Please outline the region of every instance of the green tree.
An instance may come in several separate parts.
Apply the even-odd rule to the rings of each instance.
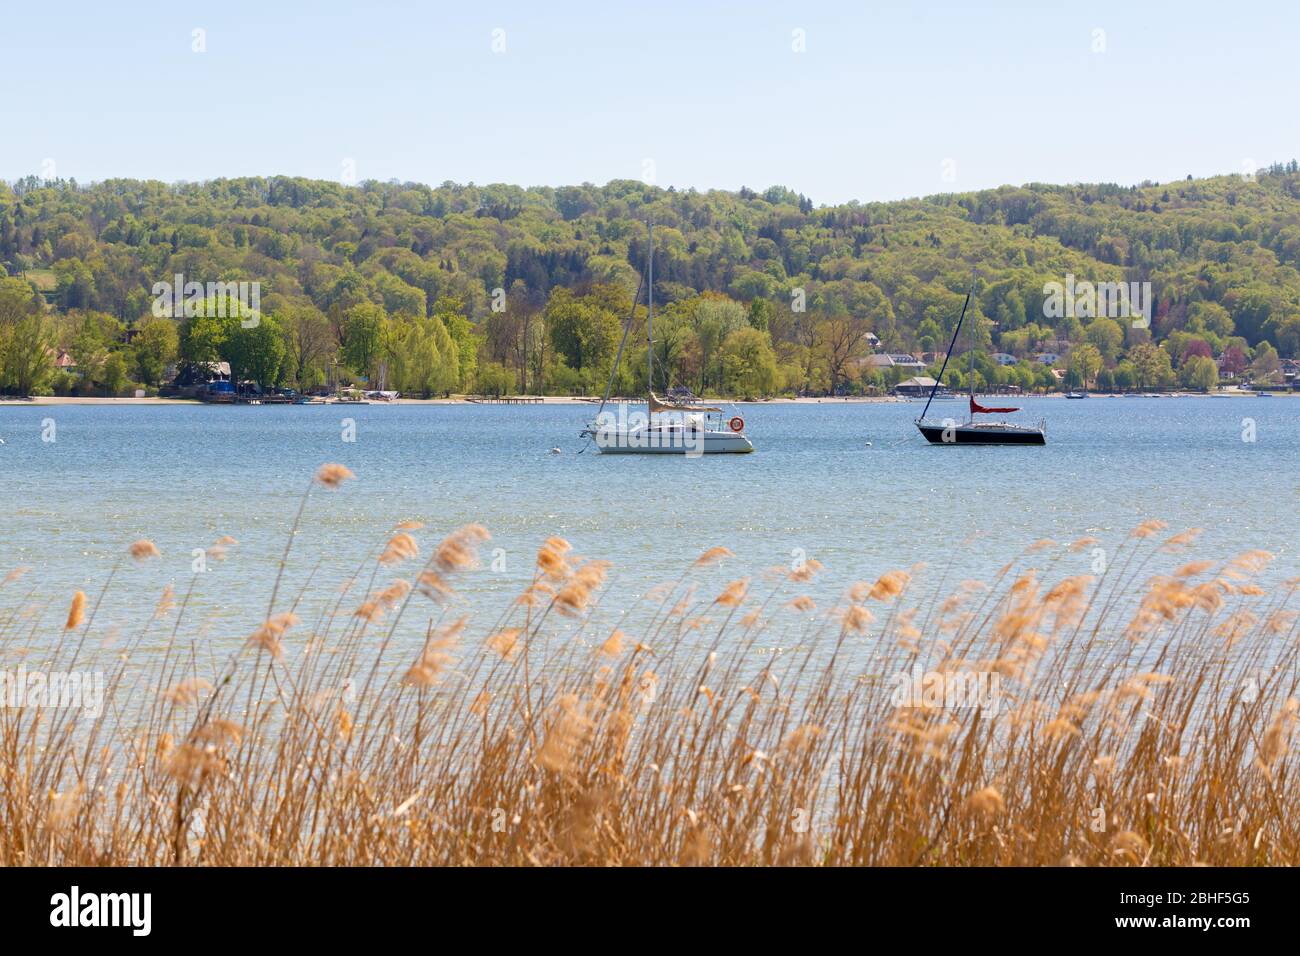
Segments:
[[[90,309],[95,303],[95,283],[94,276],[89,266],[76,257],[56,262],[53,268],[57,283],[57,298],[62,308],[69,309]]]
[[[832,393],[836,392],[853,363],[867,353],[868,349],[865,337],[867,331],[863,320],[847,316],[837,316],[817,322],[815,334],[817,346],[825,357],[826,367],[830,375]]]
[[[459,386],[459,357],[457,349],[438,316],[432,316],[427,319],[417,319],[403,326],[398,333],[400,344],[394,357],[394,385],[405,394],[418,395],[425,398],[448,393]]]
[[[23,318],[41,311],[40,299],[31,285],[19,278],[2,278],[0,282],[0,329],[11,327]]]
[[[20,395],[26,396],[41,393],[54,372],[53,338],[44,315],[38,311],[22,317],[2,332],[0,362],[0,385]]]
[[[620,332],[619,321],[613,313],[564,288],[557,288],[551,293],[544,316],[552,344],[571,369],[580,372],[606,365],[612,357]]]
[[[762,332],[768,332],[775,310],[771,302],[761,297],[756,297],[750,303],[748,311],[748,321],[752,327]]]
[[[710,388],[724,389],[721,363],[719,359],[720,348],[725,339],[735,331],[748,327],[748,315],[744,306],[724,295],[707,293],[695,298],[687,312],[690,318],[699,344],[700,360],[699,390],[704,391]]]
[[[253,381],[262,389],[275,385],[279,380],[284,354],[283,339],[275,319],[269,316],[261,316],[259,321],[250,325],[235,319],[230,320],[234,325],[225,343],[223,356],[231,363],[232,379]]]
[[[1218,386],[1218,368],[1213,359],[1200,355],[1193,355],[1185,362],[1179,371],[1180,380],[1185,387],[1207,391]]]
[[[382,307],[369,302],[356,305],[347,310],[343,331],[342,358],[349,367],[369,380],[373,377],[377,362],[383,352],[388,322],[387,315]]]
[[[1291,357],[1300,356],[1300,314],[1292,314],[1277,320],[1270,332],[1271,340],[1281,354]]]
[[[109,396],[121,396],[127,391],[129,383],[127,364],[122,351],[114,351],[106,359],[103,366],[101,386]]]
[[[104,372],[109,357],[118,348],[121,334],[121,325],[116,319],[103,313],[89,311],[82,314],[71,343],[69,350],[77,366],[78,371],[85,381],[102,386],[105,382]]]
[[[410,285],[392,274],[385,272],[374,279],[375,288],[383,298],[384,309],[391,314],[402,313],[419,316],[423,316],[426,311],[426,296],[423,290]]]
[[[1126,359],[1117,364],[1113,372],[1114,386],[1119,389],[1126,390],[1136,386],[1138,379],[1137,370],[1133,362]]]
[[[205,309],[204,313],[184,320],[180,327],[180,341],[179,350],[181,359],[186,362],[198,364],[210,364],[220,361],[232,324],[229,319],[218,318],[214,312],[209,316]]]
[[[1113,364],[1119,357],[1124,341],[1124,332],[1122,326],[1113,319],[1102,317],[1094,320],[1085,328],[1084,337],[1086,342],[1093,346],[1106,364]]]
[[[1253,381],[1264,383],[1271,382],[1276,378],[1280,369],[1280,361],[1277,351],[1270,343],[1265,342],[1256,347],[1249,370]]]
[[[1216,302],[1199,301],[1191,305],[1188,314],[1187,329],[1193,332],[1210,332],[1223,338],[1234,334],[1235,328],[1231,315],[1222,305]]]
[[[20,279],[0,278],[0,387],[27,396],[43,388],[53,373],[53,336],[45,319],[40,301],[32,286]]]
[[[1096,346],[1090,343],[1085,343],[1074,348],[1071,353],[1068,367],[1073,376],[1086,388],[1091,387],[1097,375],[1103,366],[1102,355]]]
[[[755,328],[748,327],[732,331],[724,341],[721,348],[725,391],[729,394],[742,397],[758,397],[771,395],[778,390],[780,381],[776,358],[768,334]]]
[[[337,348],[337,342],[329,322],[321,311],[309,303],[294,303],[277,310],[274,315],[283,339],[286,378],[299,390],[304,390],[322,382]]]
[[[137,375],[140,381],[148,385],[158,386],[167,365],[175,360],[179,349],[179,335],[174,321],[170,319],[149,317],[138,324],[131,345]]]
[[[477,371],[476,384],[476,390],[479,394],[499,396],[508,394],[513,390],[515,378],[514,374],[501,363],[489,362],[479,367]]]
[[[1129,352],[1129,358],[1132,364],[1136,378],[1135,385],[1143,388],[1167,386],[1175,380],[1169,355],[1165,350],[1149,342],[1143,342],[1133,347]]]
[[[456,388],[464,387],[474,380],[480,339],[475,328],[466,314],[466,308],[462,300],[456,297],[442,297],[433,305],[433,316],[439,319],[456,346],[458,373]]]

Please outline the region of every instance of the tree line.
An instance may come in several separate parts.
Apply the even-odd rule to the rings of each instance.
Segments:
[[[6,392],[91,391],[102,394],[157,387],[175,364],[229,361],[249,381],[306,389],[328,382],[361,382],[426,396],[471,392],[590,393],[603,390],[626,321],[632,328],[614,388],[631,395],[645,389],[645,292],[634,305],[647,252],[645,222],[655,221],[655,387],[733,396],[858,393],[887,388],[903,373],[865,361],[871,351],[933,356],[946,349],[975,265],[975,294],[968,316],[975,336],[977,384],[1046,388],[1065,382],[1094,387],[1210,387],[1219,375],[1275,380],[1282,360],[1300,354],[1300,173],[1294,161],[1258,173],[1160,184],[1013,187],[895,202],[821,206],[785,187],[731,192],[662,189],[631,181],[558,188],[367,182],[356,186],[286,177],[231,179],[189,185],[118,179],[94,184],[26,179],[0,186],[0,384]],[[195,282],[257,281],[263,292],[255,324],[202,314],[176,319],[156,316],[154,285],[178,275]],[[1069,275],[1095,282],[1150,282],[1154,297],[1144,323],[1088,314],[1048,315],[1043,289]],[[948,370],[947,384],[962,385],[966,367]]]

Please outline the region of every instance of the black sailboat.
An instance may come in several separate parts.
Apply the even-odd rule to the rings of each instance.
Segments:
[[[958,423],[950,418],[939,421],[927,419],[926,415],[939,387],[961,329],[974,289],[973,274],[971,291],[967,293],[960,316],[937,380],[931,390],[926,406],[916,424],[922,435],[932,444],[1045,445],[1045,423],[1041,422],[1036,427],[998,420],[988,421],[975,419],[977,415],[1001,415],[1020,411],[1015,407],[985,407],[976,402],[974,392],[974,329],[972,324],[969,352],[971,363],[970,368],[969,417],[965,423]]]

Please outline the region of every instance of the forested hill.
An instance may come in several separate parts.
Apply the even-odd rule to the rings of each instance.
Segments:
[[[1038,348],[1066,356],[1081,343],[1099,348],[1097,375],[1114,369],[1150,340],[1163,347],[1171,374],[1193,353],[1218,358],[1231,348],[1265,367],[1300,350],[1300,174],[1294,161],[1247,178],[1239,175],[1133,186],[1036,184],[894,202],[824,206],[781,186],[760,192],[674,191],[631,181],[557,188],[366,182],[356,186],[286,177],[231,179],[189,185],[117,179],[86,186],[69,181],[0,183],[0,259],[12,298],[18,279],[40,292],[59,347],[69,347],[92,315],[109,355],[132,325],[148,322],[158,281],[260,280],[262,308],[286,339],[269,377],[305,385],[338,356],[294,353],[287,324],[328,321],[344,364],[363,375],[386,374],[385,346],[400,367],[403,336],[423,328],[432,350],[446,354],[449,335],[460,357],[428,390],[470,390],[489,374],[514,376],[497,388],[590,388],[609,367],[611,329],[626,313],[645,256],[646,220],[656,223],[655,302],[665,307],[665,375],[704,391],[839,391],[870,387],[856,350],[861,328],[875,332],[881,350],[918,353],[943,349],[974,265],[978,267],[976,306],[984,349],[1027,358]],[[1089,332],[1094,316],[1045,316],[1044,285],[1078,281],[1149,281],[1155,301],[1149,332],[1121,321],[1122,341]],[[219,345],[195,345],[181,324],[182,358]],[[358,333],[364,315],[366,348],[347,340]],[[127,378],[150,377],[127,360]]]

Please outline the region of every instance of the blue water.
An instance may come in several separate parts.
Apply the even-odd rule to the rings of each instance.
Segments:
[[[587,406],[92,406],[0,407],[1,572],[23,564],[33,569],[21,583],[0,590],[0,607],[35,597],[63,609],[72,589],[97,590],[133,540],[146,536],[163,551],[162,560],[122,567],[101,613],[106,622],[129,626],[169,582],[181,593],[195,582],[195,605],[216,639],[246,634],[260,617],[300,497],[320,463],[341,461],[358,476],[338,491],[315,490],[296,540],[284,591],[296,594],[314,568],[326,596],[359,568],[374,569],[373,553],[396,522],[415,518],[428,526],[417,534],[424,553],[447,531],[466,522],[482,522],[494,536],[483,550],[484,568],[465,579],[461,598],[472,609],[500,611],[530,577],[533,554],[547,535],[563,535],[581,555],[613,561],[611,601],[617,606],[678,575],[707,547],[725,544],[737,557],[702,577],[707,587],[809,556],[827,569],[807,590],[820,600],[831,599],[851,582],[924,560],[950,578],[986,578],[1035,539],[1056,539],[1056,569],[1087,574],[1093,552],[1069,553],[1063,545],[1088,534],[1113,551],[1141,519],[1163,518],[1173,531],[1203,527],[1196,555],[1224,559],[1252,547],[1275,552],[1272,581],[1295,575],[1300,453],[1300,402],[1290,398],[1091,399],[1084,401],[1027,400],[1020,419],[1048,421],[1047,447],[932,447],[915,437],[916,404],[763,405],[742,407],[755,454],[698,458],[577,454]],[[239,540],[227,558],[193,580],[192,555],[226,534]],[[355,419],[355,442],[343,441],[344,419]],[[957,415],[961,404],[947,402],[933,411]],[[50,419],[56,440],[41,440]]]

